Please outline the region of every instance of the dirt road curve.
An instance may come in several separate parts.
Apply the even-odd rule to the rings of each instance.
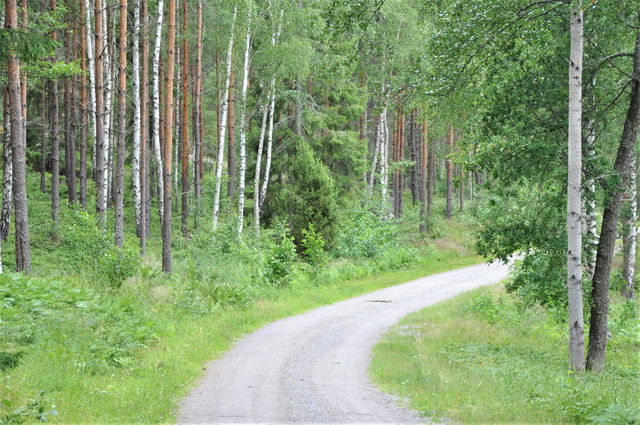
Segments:
[[[494,283],[506,277],[508,267],[500,264],[487,265],[483,264],[434,275],[319,308],[303,314],[274,322],[240,340],[224,357],[209,364],[203,378],[189,396],[181,402],[178,417],[179,423],[416,423],[421,421],[414,412],[402,407],[391,397],[380,392],[371,384],[367,374],[371,349],[386,330],[405,315],[477,287]]]

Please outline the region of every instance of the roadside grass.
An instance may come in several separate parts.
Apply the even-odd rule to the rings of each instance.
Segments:
[[[567,341],[564,323],[558,314],[538,308],[524,308],[515,298],[497,286],[473,291],[409,316],[391,330],[375,348],[370,371],[376,384],[384,390],[407,399],[411,407],[431,419],[463,424],[534,424],[551,423],[631,425],[640,423],[640,323],[637,303],[627,303],[615,295],[610,324],[612,337],[609,343],[606,372],[600,375],[589,373],[578,375],[568,372],[566,359]]]

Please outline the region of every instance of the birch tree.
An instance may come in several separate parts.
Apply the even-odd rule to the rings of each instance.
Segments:
[[[158,13],[156,27],[153,57],[151,66],[153,74],[152,77],[152,91],[153,113],[152,136],[157,175],[158,204],[161,220],[164,216],[164,194],[163,165],[161,152],[160,137],[160,80],[159,76],[160,64],[160,57],[162,37],[163,16],[164,0],[158,0]]]
[[[182,168],[181,183],[182,186],[181,195],[182,212],[181,217],[181,230],[183,235],[187,237],[188,200],[189,184],[188,186],[189,168],[189,155],[190,149],[189,145],[188,122],[189,84],[188,79],[189,73],[188,34],[188,2],[183,0],[182,50],[182,70],[181,74],[182,86],[182,102],[181,111],[182,115],[181,124],[181,164]]]
[[[133,100],[133,134],[132,147],[133,151],[132,160],[132,178],[136,224],[137,234],[140,235],[142,213],[141,176],[141,156],[143,152],[141,150],[141,130],[142,110],[140,80],[140,4],[141,0],[134,0],[132,52],[132,78]]]
[[[102,0],[94,0],[95,32],[95,50],[97,53],[95,57],[95,97],[96,101],[95,114],[96,141],[95,146],[95,168],[96,180],[97,204],[96,208],[101,226],[106,225],[106,191],[102,188],[105,183],[104,172],[105,172],[104,165],[105,161],[104,150],[105,139],[104,124],[104,75],[103,59],[104,49],[102,33],[103,29],[102,20]]]
[[[245,46],[243,66],[243,75],[241,93],[240,130],[240,162],[239,179],[238,202],[238,234],[242,234],[243,231],[244,219],[245,187],[246,165],[246,128],[247,96],[249,81],[250,56],[251,50],[252,26],[251,28],[252,18],[252,3],[249,1],[247,12],[247,25],[245,39]]]
[[[631,300],[634,296],[635,265],[637,246],[637,221],[638,217],[637,210],[637,161],[634,157],[630,166],[628,188],[628,194],[629,212],[624,224],[623,251],[623,271],[624,285],[622,289],[622,295]]]
[[[227,51],[226,68],[226,78],[224,95],[223,95],[219,137],[218,144],[218,152],[216,170],[216,178],[214,198],[213,221],[213,229],[216,230],[219,221],[220,201],[221,183],[223,167],[224,143],[225,145],[228,105],[228,101],[230,86],[232,59],[235,36],[235,24],[237,13],[237,7],[234,7],[231,26],[231,32]]]

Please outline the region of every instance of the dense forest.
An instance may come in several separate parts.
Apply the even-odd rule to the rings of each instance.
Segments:
[[[303,290],[412,267],[428,256],[456,257],[442,238],[462,238],[486,259],[512,263],[506,288],[525,309],[545,308],[563,326],[566,369],[576,374],[604,374],[624,368],[628,382],[638,380],[640,341],[634,290],[638,232],[637,147],[640,118],[640,10],[634,1],[582,0],[436,0],[76,0],[5,0],[0,9],[0,86],[2,90],[2,169],[0,315],[0,371],[6,390],[0,390],[6,413],[0,423],[46,417],[45,399],[26,400],[40,390],[56,393],[58,384],[40,382],[47,346],[88,375],[109,375],[114,367],[135,370],[141,349],[163,345],[200,319],[275,297],[274,292]],[[628,314],[631,335],[620,349],[611,311]],[[144,416],[127,416],[125,422],[164,418],[169,406]],[[608,366],[609,340],[626,359]],[[166,394],[175,399],[195,376],[189,375]],[[467,251],[456,266],[481,261]],[[68,394],[57,403],[84,405]],[[91,421],[117,421],[118,416],[94,416]],[[78,341],[58,340],[78,332]],[[89,324],[79,332],[73,322]]]

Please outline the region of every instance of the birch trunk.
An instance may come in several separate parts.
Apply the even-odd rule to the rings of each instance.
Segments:
[[[12,204],[12,176],[13,172],[12,157],[11,130],[9,102],[9,93],[8,89],[3,91],[3,123],[4,127],[3,148],[3,183],[2,206],[0,214],[0,242],[6,241],[9,233]],[[1,268],[1,260],[0,263]]]
[[[82,24],[81,22],[80,47],[81,67],[83,71],[81,78],[81,113],[80,136],[80,203],[83,210],[87,211],[87,154],[88,136],[89,116],[90,112],[89,107],[89,89],[87,79],[87,72],[88,68],[87,61],[87,51],[88,37],[86,19],[88,12],[85,1],[80,3]]]
[[[103,132],[104,130],[103,156],[105,159],[103,166],[103,174],[102,172],[103,181],[100,187],[102,190],[103,210],[106,211],[109,202],[111,181],[111,165],[112,161],[111,148],[112,144],[111,140],[112,116],[112,83],[113,85],[111,52],[112,46],[111,41],[113,38],[110,33],[110,23],[108,7],[109,0],[106,0],[105,7],[101,10],[102,18],[102,34],[105,39],[103,51],[104,85],[103,83],[105,97],[103,118],[104,122]]]
[[[83,0],[85,12],[84,21],[85,19],[86,37],[86,54],[88,62],[89,76],[89,87],[90,109],[89,113],[90,117],[91,128],[94,144],[96,140],[96,72],[95,57],[94,40],[91,35],[92,31],[92,20],[94,13],[92,13],[93,8],[92,7],[93,0]],[[96,150],[94,145],[93,156],[93,164],[95,170],[95,152]]]
[[[267,150],[265,164],[265,173],[259,199],[259,207],[261,208],[265,200],[270,176],[270,172],[272,155],[274,122],[276,90],[275,83],[275,73],[272,77],[270,84],[270,91],[269,108],[270,112],[269,119],[269,124],[267,136]],[[271,44],[275,46],[282,32],[283,18],[284,10],[281,10],[279,20],[278,28],[275,33],[272,33]]]
[[[258,144],[258,149],[256,163],[256,167],[254,185],[254,226],[257,235],[260,230],[260,188],[261,168],[262,156],[264,145],[264,140],[266,132],[266,125],[269,113],[269,109],[266,104],[263,108],[263,113]]]
[[[164,217],[164,184],[162,172],[163,167],[160,140],[160,81],[159,77],[161,45],[162,39],[163,14],[164,0],[158,0],[158,14],[156,26],[155,40],[153,58],[151,67],[153,72],[152,79],[153,124],[152,127],[152,137],[157,174],[158,206],[161,219]]]
[[[51,102],[51,137],[52,151],[51,156],[52,166],[51,187],[52,185],[51,204],[51,216],[53,223],[53,228],[52,237],[55,242],[57,236],[59,217],[59,132],[59,102],[58,83],[55,79],[50,82]],[[55,11],[56,7],[56,0],[50,0],[50,7],[51,11]],[[51,37],[55,42],[57,39],[57,31],[51,33]]]
[[[141,156],[141,111],[142,113],[140,82],[140,0],[135,0],[134,4],[133,27],[133,36],[132,45],[133,49],[132,56],[132,78],[133,100],[133,134],[132,147],[133,151],[132,162],[132,172],[136,226],[136,232],[140,236],[142,201],[140,182]]]
[[[117,145],[116,176],[115,191],[115,245],[122,248],[124,237],[124,174],[125,152],[126,124],[126,93],[127,85],[126,81],[127,55],[127,0],[120,0],[119,31],[119,126],[118,124],[119,131]]]
[[[635,259],[636,259],[637,237],[637,164],[634,157],[630,167],[628,190],[629,197],[630,211],[625,224],[625,235],[623,243],[624,250],[623,261],[623,275],[625,284],[622,290],[622,295],[629,299],[633,299],[634,295]]]
[[[203,159],[202,154],[203,150],[202,141],[202,135],[200,122],[201,110],[202,74],[202,52],[203,44],[202,40],[203,34],[203,8],[202,1],[198,1],[197,48],[195,78],[194,115],[194,191],[196,202],[196,207],[195,216],[197,225],[200,210],[199,206],[201,194],[201,163]]]
[[[380,175],[381,193],[381,200],[384,211],[382,213],[386,215],[388,208],[388,146],[389,140],[388,136],[387,107],[385,104],[381,116],[382,130],[381,161],[381,171]]]
[[[95,117],[96,140],[95,151],[96,194],[97,192],[96,209],[98,214],[100,226],[104,227],[106,223],[106,206],[105,191],[103,190],[104,180],[104,165],[105,161],[104,150],[105,139],[104,126],[104,69],[102,60],[104,51],[102,32],[103,27],[102,22],[102,0],[95,0],[95,9],[94,13],[95,19],[95,51],[99,53],[95,57],[95,96],[96,100]]]
[[[451,159],[447,155],[446,162],[446,203],[445,216],[448,220],[452,217],[453,203],[453,167]],[[449,127],[447,137],[447,142],[449,149],[449,155],[452,153],[454,144],[454,132],[453,128],[450,124]]]
[[[213,222],[213,229],[216,230],[219,221],[220,199],[222,172],[223,171],[224,147],[226,135],[226,129],[228,106],[228,101],[230,86],[231,69],[233,49],[235,37],[235,24],[237,13],[237,7],[234,7],[231,28],[231,33],[227,53],[225,90],[222,99],[222,107],[220,123],[220,127],[218,145],[218,150],[216,174],[216,181],[214,197]]]
[[[369,198],[373,197],[373,191],[374,183],[376,175],[376,171],[378,166],[379,157],[382,145],[383,131],[382,124],[382,120],[379,116],[376,130],[375,143],[373,157],[368,183],[368,190]]]
[[[141,200],[139,237],[140,235],[140,250],[141,256],[146,256],[146,243],[148,232],[148,226],[150,209],[149,176],[149,157],[148,153],[149,139],[149,134],[148,101],[149,97],[148,66],[149,44],[149,27],[148,4],[148,0],[140,0],[142,9],[142,41],[141,58],[142,62],[141,83],[142,88],[141,117],[140,164],[140,178]]]
[[[239,179],[238,202],[238,234],[242,234],[243,230],[244,220],[245,186],[246,164],[246,125],[247,97],[249,78],[250,57],[251,49],[251,32],[252,10],[251,3],[249,3],[247,14],[247,26],[245,40],[245,46],[243,66],[243,74],[241,94],[240,129],[240,162]]]

